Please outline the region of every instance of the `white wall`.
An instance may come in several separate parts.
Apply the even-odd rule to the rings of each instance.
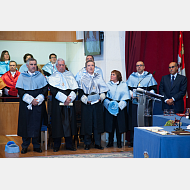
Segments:
[[[110,75],[112,70],[119,70],[123,76],[123,80],[126,81],[125,60],[125,32],[123,31],[104,31],[104,40],[101,44],[101,55],[95,55],[94,57],[96,65],[102,69],[105,81],[108,82],[110,79]],[[66,59],[66,63],[69,68],[70,71],[75,75],[85,64],[84,47],[84,43],[80,42],[76,43],[67,43],[66,48],[67,54]]]
[[[66,62],[66,64],[71,72],[75,75],[85,65],[84,46],[83,42],[49,42],[15,41],[0,41],[0,53],[4,50],[8,50],[11,56],[11,60],[15,60],[19,64],[23,64],[23,57],[25,53],[31,53],[37,60],[39,64],[46,64],[49,60],[49,54],[53,53],[57,54],[57,58],[63,58]],[[124,82],[126,80],[125,67],[125,31],[104,31],[104,40],[101,44],[101,55],[94,56],[96,65],[102,68],[103,73],[105,81],[108,82],[110,78],[111,71],[115,69],[120,71],[122,74]]]
[[[17,62],[17,64],[24,64],[23,57],[26,53],[31,53],[34,57],[37,60],[38,64],[45,64],[49,62],[49,54],[54,53],[59,57],[66,59],[66,43],[64,42],[41,42],[23,41],[0,41],[0,52],[2,52],[4,50],[8,50],[11,58],[11,60],[13,60]]]
[[[111,71],[114,70],[119,70],[121,73],[124,81],[126,81],[125,61],[125,32],[123,31],[104,31],[104,38],[103,47],[101,51],[102,54],[100,55],[95,56],[95,61],[96,65],[102,68],[105,81],[108,82],[110,79]]]
[[[79,70],[85,66],[85,62],[86,58],[84,55],[84,49],[83,42],[78,42],[70,43],[72,42],[67,42],[66,45],[66,60],[65,60],[69,70],[75,75],[76,75]]]

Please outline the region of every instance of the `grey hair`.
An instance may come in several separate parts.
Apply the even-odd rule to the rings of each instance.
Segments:
[[[36,61],[36,65],[37,64],[37,60],[33,58],[29,58],[26,62],[26,65],[29,65],[29,62],[32,61]]]
[[[59,60],[60,61],[64,61],[65,64],[65,60],[61,59],[63,58],[58,58],[56,61],[55,65],[57,66]]]

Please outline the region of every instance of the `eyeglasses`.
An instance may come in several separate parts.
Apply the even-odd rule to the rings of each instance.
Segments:
[[[51,57],[51,59],[53,58],[57,58],[55,57]]]
[[[170,69],[175,67],[177,66],[172,66],[170,67],[168,68]]]
[[[145,65],[143,65],[136,65],[136,67],[141,67]]]

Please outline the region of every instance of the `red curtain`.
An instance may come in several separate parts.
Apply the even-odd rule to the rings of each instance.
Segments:
[[[140,60],[144,62],[146,71],[150,71],[152,73],[156,70],[154,77],[158,84],[158,89],[159,91],[159,86],[162,76],[169,74],[169,70],[168,67],[169,63],[173,61],[177,62],[178,55],[179,35],[179,31],[127,31],[125,37],[125,57],[126,75],[127,79],[131,73],[136,71],[136,62]],[[187,80],[189,81],[190,77],[188,77],[189,64],[190,60],[190,32],[186,31],[184,33],[184,56],[186,72]],[[187,98],[187,107],[190,107],[190,89],[188,92],[189,98]],[[188,90],[190,86],[190,83],[188,82]]]

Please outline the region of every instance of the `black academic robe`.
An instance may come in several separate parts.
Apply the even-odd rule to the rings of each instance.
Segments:
[[[67,96],[70,94],[71,90],[67,89],[68,90],[61,90],[50,85],[49,86],[52,96],[52,107],[51,114],[52,112],[51,118],[52,132],[52,136],[53,138],[57,138],[68,137],[73,135],[77,135],[77,127],[76,118],[75,105],[75,101],[73,102],[73,106],[61,106],[59,105],[60,101],[55,98],[55,97],[58,92],[59,91],[63,93]],[[76,94],[76,91],[75,92]]]
[[[43,101],[41,105],[33,106],[32,105],[32,110],[30,110],[27,108],[28,104],[22,100],[24,94],[27,93],[35,98],[36,97],[40,94],[43,94],[45,98],[46,97],[48,92],[48,85],[46,85],[46,86],[40,89],[32,90],[24,90],[20,88],[17,88],[20,99],[19,111],[18,128],[18,133],[17,131],[18,136],[25,137],[39,137],[40,131],[41,129],[43,112],[45,105],[45,101]]]
[[[93,126],[97,128],[98,133],[103,133],[104,131],[104,118],[103,109],[103,105],[100,100],[100,102],[97,103],[92,105],[90,104],[83,104],[85,103],[81,102],[81,127],[80,134],[83,135],[91,135],[93,132]],[[88,95],[84,94],[83,90],[80,89],[79,92],[79,98],[80,100],[83,94],[87,96]]]
[[[119,131],[119,133],[123,133],[127,131],[127,106],[122,110],[119,109],[119,114],[118,112],[117,116],[113,116],[113,115],[109,113],[107,109],[104,109],[105,121],[105,132],[111,133],[113,129],[113,124],[114,118],[117,118],[118,127]]]

